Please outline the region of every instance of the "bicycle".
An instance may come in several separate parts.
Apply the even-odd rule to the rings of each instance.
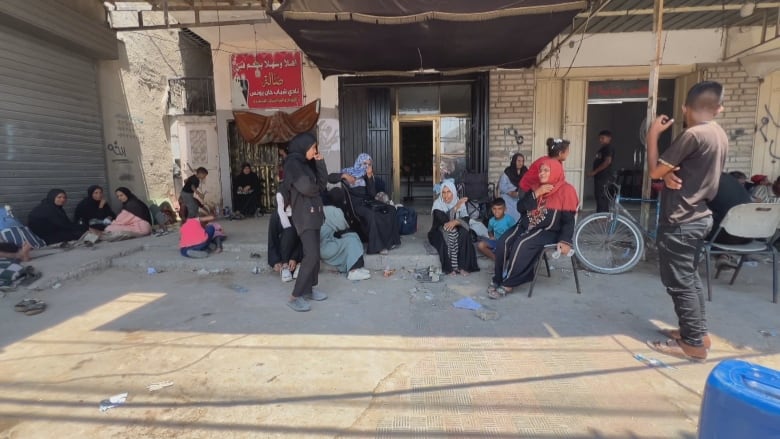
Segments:
[[[645,248],[645,240],[655,243],[660,208],[660,190],[658,197],[646,199],[622,197],[620,193],[621,186],[612,182],[604,189],[611,202],[610,212],[600,212],[589,215],[576,224],[574,233],[573,242],[576,257],[586,268],[592,271],[605,274],[619,274],[630,270],[637,265],[644,254]],[[647,203],[651,202],[656,204],[655,221],[655,227],[651,229],[644,229],[636,218],[622,205],[620,201]]]

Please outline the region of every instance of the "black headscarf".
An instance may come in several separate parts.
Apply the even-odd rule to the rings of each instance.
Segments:
[[[126,187],[120,187],[115,190],[122,193],[127,197],[127,201],[123,203],[123,209],[136,216],[150,223],[151,225],[151,217],[148,206],[139,199]]]
[[[290,177],[294,179],[299,178],[303,175],[308,175],[316,179],[314,160],[310,160],[306,159],[306,153],[317,141],[316,137],[310,133],[306,132],[297,135],[288,143],[288,155],[285,160],[284,166],[285,178],[284,182],[291,184]]]
[[[234,179],[234,187],[240,187],[249,186],[256,192],[259,190],[260,182],[259,178],[256,173],[252,171],[251,165],[247,162],[242,165],[241,170],[238,175]],[[246,175],[243,171],[246,167],[250,167],[250,173]]]
[[[88,227],[84,225],[73,224],[68,217],[63,207],[55,204],[56,197],[61,194],[67,194],[63,189],[51,189],[41,203],[30,212],[28,219],[28,225],[31,230],[49,244],[78,239],[86,231]]]
[[[101,209],[100,205],[100,201],[97,201],[92,198],[93,193],[98,189],[103,190],[102,186],[96,185],[91,185],[87,190],[87,196],[79,202],[75,210],[74,219],[75,223],[88,224],[93,219],[98,219],[102,220],[108,217],[113,218],[116,216],[107,202]]]
[[[505,168],[504,172],[514,186],[519,187],[519,183],[525,173],[527,172],[528,168],[524,165],[518,170],[516,166],[517,157],[521,157],[525,158],[523,154],[519,153],[516,153],[512,156],[511,161],[509,166]]]
[[[200,181],[196,175],[191,176],[185,180],[184,185],[182,189],[183,192],[192,193],[199,187],[200,183]]]

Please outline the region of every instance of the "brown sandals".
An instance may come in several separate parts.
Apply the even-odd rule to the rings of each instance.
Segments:
[[[694,362],[702,362],[706,361],[707,355],[707,349],[703,347],[697,347],[685,345],[683,342],[669,338],[665,341],[654,341],[650,340],[646,342],[647,346],[651,349],[657,352]],[[686,352],[686,348],[690,351],[694,351],[696,354],[693,354]]]

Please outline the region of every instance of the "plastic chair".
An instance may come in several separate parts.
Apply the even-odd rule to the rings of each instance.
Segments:
[[[778,237],[777,230],[780,225],[780,205],[769,203],[749,203],[735,206],[728,211],[712,239],[704,243],[705,259],[705,271],[707,279],[708,301],[712,301],[712,289],[710,275],[711,256],[723,254],[739,256],[739,261],[731,280],[729,284],[733,285],[742,267],[745,255],[772,254],[772,302],[777,303],[778,293],[776,259],[777,261],[777,252],[773,244]],[[753,241],[743,244],[723,244],[715,242],[723,231],[735,237],[753,239]]]
[[[542,251],[541,257],[537,261],[534,271],[535,275],[529,290],[528,297],[532,296],[536,281],[538,277],[536,274],[542,261],[544,261],[548,277],[551,277],[551,272],[547,252],[552,251],[554,252],[557,248],[557,243],[545,245]],[[570,259],[571,261],[576,290],[577,294],[581,294],[581,290],[577,270],[575,259],[574,257],[562,256]]]

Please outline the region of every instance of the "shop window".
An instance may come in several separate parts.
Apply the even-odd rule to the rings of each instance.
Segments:
[[[450,85],[442,85],[440,88],[440,100],[441,114],[470,114],[471,110],[471,84],[454,84]]]

